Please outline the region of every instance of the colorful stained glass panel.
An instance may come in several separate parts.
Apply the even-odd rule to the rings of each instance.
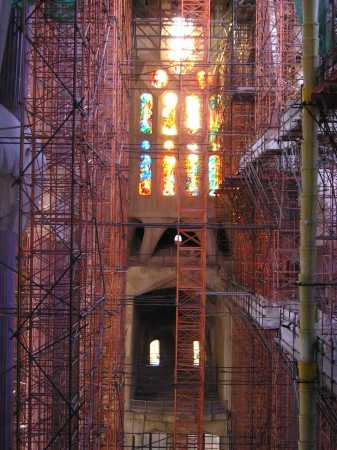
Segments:
[[[151,144],[149,140],[143,140],[140,144],[140,148],[145,151],[146,151],[150,150],[151,146]]]
[[[199,157],[197,154],[191,154],[187,155],[186,162],[186,183],[185,188],[188,193],[193,196],[199,195],[200,170]]]
[[[175,191],[176,187],[175,185],[176,179],[175,171],[176,167],[176,160],[175,156],[167,155],[165,155],[163,159],[163,165],[162,188],[162,192],[164,196],[171,196],[175,195]]]
[[[140,156],[139,171],[139,184],[138,191],[139,189],[139,194],[144,196],[149,195],[151,195],[152,181],[152,168],[151,170],[152,161],[151,156],[147,154],[143,154]]]
[[[152,126],[153,104],[153,98],[152,94],[148,93],[143,93],[140,97],[140,117],[139,128],[141,133],[146,134],[152,134]]]
[[[197,78],[198,84],[200,89],[204,89],[206,86],[206,72],[204,71],[199,71],[197,74]]]
[[[161,114],[162,120],[162,133],[167,136],[172,136],[177,135],[176,114],[176,110],[178,101],[178,97],[175,93],[171,92],[167,92],[162,99],[162,110]]]
[[[209,195],[211,196],[215,196],[215,192],[220,186],[220,159],[219,155],[211,155],[209,158],[208,170],[209,174]]]

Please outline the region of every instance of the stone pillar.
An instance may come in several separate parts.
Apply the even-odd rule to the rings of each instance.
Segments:
[[[165,228],[144,228],[144,235],[141,246],[140,253],[140,260],[142,263],[146,263],[151,257],[153,252],[154,251],[159,240],[165,230]]]

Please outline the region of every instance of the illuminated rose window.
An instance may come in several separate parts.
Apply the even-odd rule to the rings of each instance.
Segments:
[[[167,92],[162,98],[162,110],[161,114],[162,124],[162,133],[167,136],[172,136],[177,135],[176,114],[177,105],[178,101],[178,97],[175,93],[171,92]]]
[[[139,129],[141,133],[146,134],[152,134],[152,127],[153,105],[153,98],[152,94],[148,93],[143,93],[140,97],[140,114]]]
[[[139,170],[139,181],[138,190],[140,195],[144,196],[151,195],[152,181],[152,160],[150,155],[146,154],[142,154],[140,157]]]
[[[167,85],[168,81],[168,75],[166,71],[161,69],[159,69],[154,73],[153,78],[151,83],[154,88],[160,89],[164,88]]]
[[[199,96],[195,95],[190,95],[185,97],[185,126],[189,132],[189,133],[194,134],[200,130],[201,126],[201,101]]]
[[[174,196],[176,187],[176,173],[175,175],[176,167],[176,160],[175,156],[167,155],[163,157],[163,164],[162,187],[162,194],[165,196]]]
[[[218,189],[219,189],[221,180],[220,177],[220,159],[219,155],[211,155],[209,158],[208,170],[209,180],[209,195],[211,196],[215,196],[217,188]]]

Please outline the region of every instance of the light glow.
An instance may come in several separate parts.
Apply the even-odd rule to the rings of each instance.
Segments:
[[[177,135],[176,116],[176,109],[178,101],[178,97],[175,93],[171,92],[167,92],[162,99],[162,114],[161,112],[162,120],[162,132],[164,135],[171,136]]]
[[[186,116],[185,125],[187,129],[191,134],[195,134],[200,130],[201,126],[201,104],[200,97],[196,95],[190,95],[185,98],[185,114]]]
[[[151,341],[150,346],[150,352],[149,357],[150,355],[149,361],[151,366],[159,366],[160,364],[160,342],[158,339],[154,339],[156,340]]]
[[[195,366],[199,366],[200,362],[200,348],[199,341],[193,341],[193,365]]]
[[[153,98],[152,94],[148,93],[143,93],[140,97],[140,114],[139,129],[141,133],[146,134],[152,134],[152,125],[153,103]]]
[[[167,155],[165,155],[163,159],[163,172],[162,183],[163,189],[162,187],[162,192],[164,196],[174,196],[175,194],[175,176],[176,160],[175,156]]]
[[[163,145],[164,149],[167,150],[173,150],[175,145],[173,141],[171,140],[166,140]]]
[[[209,174],[209,195],[211,196],[215,196],[216,194],[215,190],[219,189],[221,180],[220,177],[220,159],[219,155],[211,155],[209,158],[208,170]]]
[[[168,52],[167,59],[176,63],[173,70],[177,73],[186,72],[192,65],[191,61],[193,58],[193,53],[195,49],[195,41],[193,37],[195,30],[193,24],[184,18],[174,18],[172,24],[168,28],[169,37],[167,41]]]
[[[197,79],[199,88],[201,89],[205,89],[206,85],[206,72],[204,71],[199,71],[197,74]]]
[[[166,71],[161,69],[159,69],[154,73],[153,77],[152,82],[151,81],[152,86],[158,89],[162,89],[163,88],[167,85],[168,81],[168,75]]]
[[[191,196],[195,196],[199,195],[200,170],[199,157],[197,154],[192,153],[187,156],[186,161],[186,180],[185,189]]]
[[[139,182],[138,189],[139,195],[145,196],[150,195],[151,195],[152,179],[152,168],[151,170],[152,161],[151,156],[147,154],[143,154],[140,156],[139,171]]]
[[[189,144],[187,145],[187,149],[193,152],[197,151],[198,149],[198,145],[194,143],[193,144]]]

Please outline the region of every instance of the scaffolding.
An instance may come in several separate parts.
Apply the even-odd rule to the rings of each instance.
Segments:
[[[75,1],[36,2],[31,6],[22,1],[20,25],[24,34],[24,61],[23,68],[29,80],[27,88],[22,91],[21,132],[20,199],[20,228],[18,259],[17,325],[14,334],[16,344],[15,431],[16,449],[75,448],[120,448],[123,412],[122,354],[123,340],[123,309],[117,300],[124,289],[125,270],[123,233],[117,232],[112,223],[122,222],[125,215],[126,176],[122,169],[128,164],[121,145],[128,131],[128,114],[126,90],[118,71],[118,64],[129,57],[130,41],[130,9],[127,2],[79,2]]]
[[[200,160],[200,186],[199,195],[192,199],[184,193],[185,181],[185,171],[181,163],[178,170],[177,203],[178,240],[177,245],[176,320],[176,348],[174,406],[173,441],[173,448],[182,450],[188,447],[202,450],[204,446],[205,348],[206,313],[206,269],[207,265],[206,256],[206,240],[208,213],[207,203],[209,190],[208,185],[208,106],[209,96],[208,81],[210,4],[208,0],[200,1],[188,0],[182,2],[182,17],[192,22],[195,28],[200,30],[201,43],[200,58],[204,68],[206,80],[206,86],[198,89],[202,104],[203,118],[203,132],[196,139],[196,143],[200,146],[202,153]],[[199,342],[198,365],[193,360],[192,355],[194,342]],[[180,92],[188,91],[192,88],[185,86],[184,76],[180,75]],[[184,160],[184,151],[181,145],[178,161]],[[180,140],[182,144],[188,139],[187,135],[180,134]],[[195,224],[195,228],[186,228],[186,224]]]
[[[275,375],[280,369],[284,380],[289,379],[288,387],[278,385],[276,375],[271,384],[271,389],[279,399],[282,392],[285,397],[285,403],[276,402],[271,415],[271,433],[278,436],[279,448],[297,448],[295,428],[287,441],[279,432],[283,426],[296,416],[296,404],[291,403],[296,396],[298,345],[298,329],[299,215],[298,197],[301,187],[300,173],[301,109],[300,91],[301,83],[301,25],[295,10],[295,2],[282,1],[273,2],[263,1],[256,2],[255,98],[252,103],[255,116],[254,133],[243,132],[248,142],[240,148],[238,144],[224,156],[224,181],[218,195],[218,222],[235,224],[240,227],[228,229],[232,244],[234,286],[254,294],[262,306],[262,321],[256,320],[255,310],[247,309],[250,318],[264,328],[263,321],[268,322],[269,308],[277,308],[274,328],[282,331],[277,338],[282,344],[275,348],[271,342],[267,346],[274,348],[276,360],[285,360],[285,365],[281,370],[280,362],[272,371]],[[316,240],[318,252],[318,265],[316,299],[319,314],[317,326],[318,340],[322,346],[318,352],[320,360],[321,380],[318,388],[319,396],[318,406],[320,415],[318,432],[320,448],[335,448],[335,427],[321,405],[327,395],[329,412],[337,400],[332,390],[334,372],[331,354],[335,352],[336,323],[332,313],[336,308],[336,295],[334,281],[336,277],[335,256],[336,242],[335,226],[336,220],[334,193],[336,189],[335,160],[335,99],[333,86],[334,74],[331,66],[316,89],[316,100],[320,105],[320,133],[318,229]],[[235,136],[238,118],[230,122],[224,121],[224,131],[230,141]],[[279,308],[285,308],[291,318],[284,322]],[[231,117],[231,110],[227,103],[224,109],[224,117]],[[233,168],[227,170],[226,159],[234,161]],[[245,396],[259,394],[246,387]],[[239,343],[244,333],[241,326],[237,333]],[[254,441],[258,432],[255,426],[250,442]],[[331,48],[328,57],[330,64],[333,59]],[[241,412],[242,405],[236,405]],[[258,408],[261,415],[264,408]],[[235,404],[231,412],[235,414]],[[266,364],[266,373],[270,372]]]
[[[20,201],[17,310],[14,337],[16,347],[15,422],[16,449],[34,450],[68,448],[119,450],[125,448],[221,449],[219,437],[205,434],[204,419],[209,407],[205,399],[205,378],[213,376],[210,368],[205,368],[207,267],[212,261],[206,247],[209,229],[225,229],[231,244],[232,272],[224,274],[229,288],[236,292],[216,293],[228,300],[224,313],[232,317],[232,365],[217,369],[225,377],[219,382],[231,386],[231,402],[226,414],[229,449],[295,450],[297,446],[297,394],[298,320],[297,281],[299,268],[298,247],[299,243],[300,137],[301,29],[292,0],[260,0],[256,2],[256,22],[243,21],[237,1],[222,17],[212,20],[208,1],[165,2],[150,9],[137,3],[136,18],[131,22],[131,5],[124,0],[29,2],[20,2],[22,21],[18,24],[24,34],[22,79],[29,78],[27,89],[22,89],[20,156]],[[176,267],[176,324],[174,397],[159,407],[173,412],[172,430],[168,433],[134,433],[128,441],[124,432],[125,393],[133,369],[125,364],[125,307],[133,301],[126,294],[127,250],[128,228],[137,226],[128,218],[127,205],[131,163],[139,159],[139,146],[128,133],[131,89],[149,88],[148,75],[158,68],[172,70],[172,62],[163,59],[173,17],[182,15],[193,26],[197,49],[192,72],[185,71],[182,63],[167,87],[185,96],[193,92],[201,97],[202,123],[206,124],[194,140],[199,146],[199,196],[187,196],[185,166],[178,164],[175,222],[145,222],[142,227],[171,227],[176,229],[176,263],[169,262]],[[336,338],[337,214],[336,105],[333,87],[333,48],[329,51],[329,70],[315,92],[320,106],[319,171],[317,307],[319,322],[318,357],[321,375],[318,385],[318,441],[320,450],[336,449]],[[208,198],[209,114],[209,95],[217,95],[216,112],[221,118],[213,153],[221,157],[222,184],[214,199]],[[181,162],[186,159],[188,137],[182,133],[172,153]],[[199,364],[192,359],[194,341],[199,343]],[[153,143],[152,158],[159,159],[161,143]],[[204,85],[195,83],[197,71],[204,71]],[[216,217],[208,218],[215,201]],[[131,59],[131,24],[133,28],[133,51]],[[141,406],[153,413],[153,405]]]

